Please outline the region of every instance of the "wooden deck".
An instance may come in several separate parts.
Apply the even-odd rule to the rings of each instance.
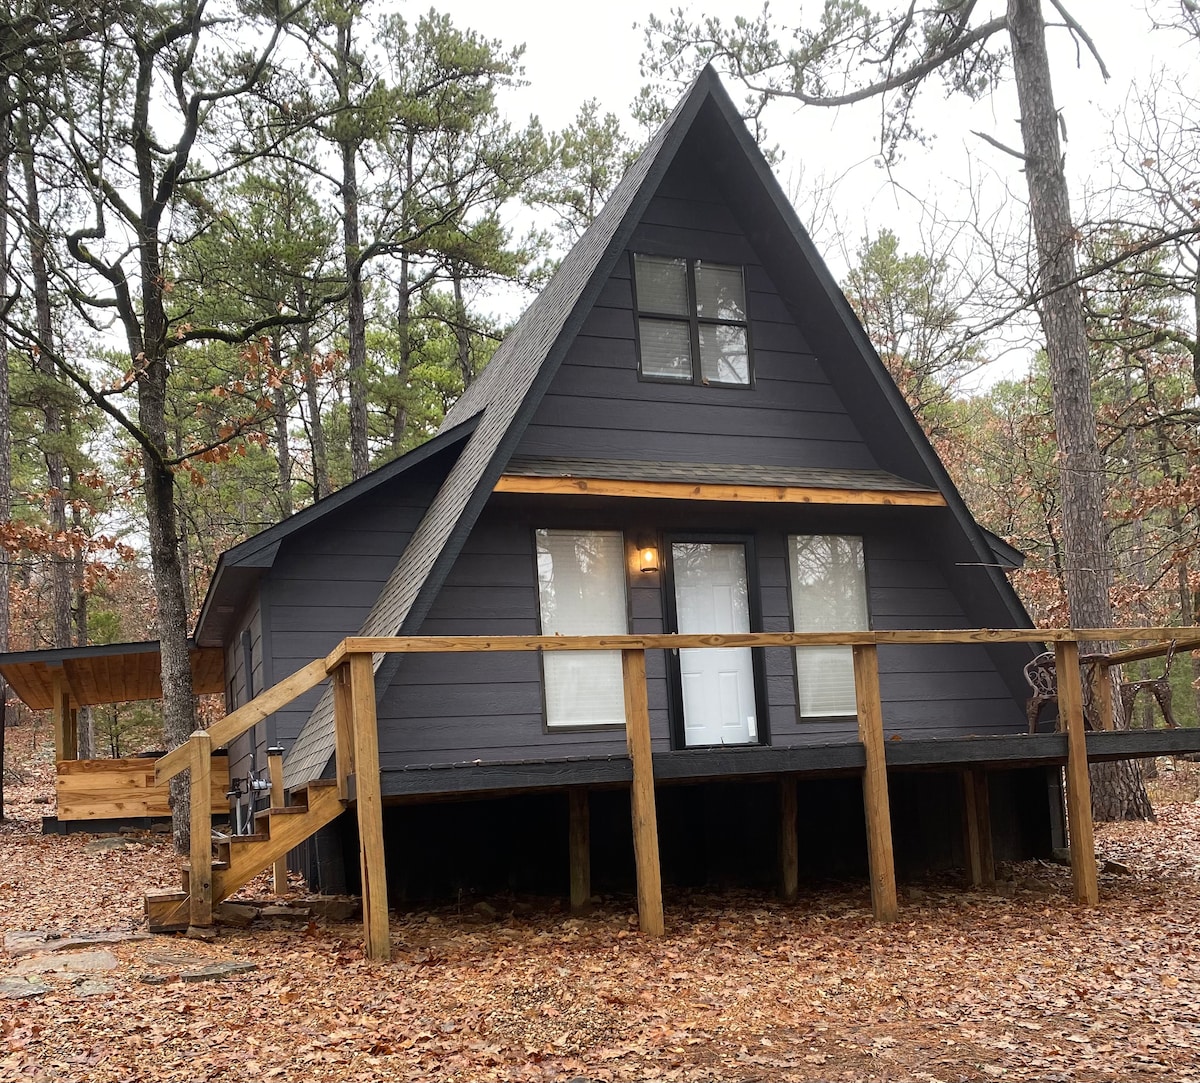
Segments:
[[[1181,650],[1200,643],[1200,628],[1139,628],[1135,629],[978,629],[690,635],[548,636],[346,638],[325,659],[316,659],[156,762],[159,783],[184,770],[204,779],[213,747],[224,747],[256,722],[332,677],[336,743],[334,784],[338,798],[357,805],[366,951],[375,960],[390,957],[382,823],[383,786],[379,769],[373,659],[389,653],[606,650],[621,651],[626,713],[627,757],[542,764],[486,765],[415,772],[410,776],[443,788],[448,780],[461,779],[478,793],[480,779],[489,774],[496,789],[530,785],[535,771],[546,788],[626,781],[630,785],[640,927],[648,935],[661,935],[664,925],[655,805],[655,783],[672,778],[773,774],[783,777],[845,770],[862,778],[873,911],[878,920],[891,920],[898,914],[887,778],[893,769],[957,769],[963,777],[970,865],[974,882],[988,883],[991,870],[986,767],[1003,765],[1058,764],[1065,768],[1074,898],[1087,906],[1099,902],[1087,762],[1200,749],[1196,731],[1134,732],[1113,730],[1111,696],[1100,695],[1102,732],[1085,733],[1079,642],[1149,642],[1151,646],[1113,657],[1127,660],[1165,652],[1172,642]],[[652,755],[645,681],[645,651],[689,648],[796,647],[839,644],[853,649],[859,740],[814,748],[714,749]],[[939,644],[1052,643],[1056,658],[1061,733],[939,740],[885,741],[876,649],[884,643]],[[213,892],[212,856],[197,827],[208,821],[207,785],[193,806],[193,847],[187,898],[173,901],[196,925],[211,923]],[[586,892],[586,869],[575,862],[585,850],[586,823],[572,822],[572,896]]]

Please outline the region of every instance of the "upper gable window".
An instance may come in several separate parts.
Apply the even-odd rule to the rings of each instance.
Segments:
[[[638,316],[639,370],[643,378],[711,385],[750,386],[751,372],[743,268],[698,260],[633,254],[635,304]]]

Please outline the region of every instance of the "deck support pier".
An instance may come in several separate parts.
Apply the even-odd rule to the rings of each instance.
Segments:
[[[961,771],[963,806],[964,845],[966,864],[971,886],[977,889],[993,889],[996,883],[991,824],[988,775],[984,769],[971,768]]]
[[[863,788],[872,906],[876,921],[894,921],[898,916],[898,910],[884,741],[882,712],[879,689],[877,647],[873,644],[852,646],[859,738],[864,747],[865,761]]]
[[[368,958],[379,961],[390,960],[390,938],[383,831],[374,668],[371,653],[352,653],[347,663],[349,670],[349,694],[355,770],[355,790],[360,848],[360,862],[365,940]]]
[[[665,932],[653,772],[646,679],[645,652],[640,649],[624,649],[621,653],[626,715],[627,748],[632,762],[631,809],[636,869],[639,925],[642,932],[651,936],[662,936]]]
[[[1066,728],[1068,740],[1068,756],[1066,769],[1068,828],[1075,901],[1091,906],[1099,902],[1089,775],[1082,703],[1082,692],[1078,644],[1072,641],[1060,641],[1055,644],[1055,659],[1058,687],[1060,716]]]
[[[780,894],[784,901],[791,902],[797,900],[799,887],[798,852],[798,821],[797,780],[790,775],[779,779],[779,840]]]
[[[591,891],[590,840],[590,816],[589,793],[586,787],[573,787],[568,790],[569,828],[570,908],[573,913],[585,913],[590,903]]]

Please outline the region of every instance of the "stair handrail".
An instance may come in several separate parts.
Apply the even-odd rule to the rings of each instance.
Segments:
[[[224,717],[211,724],[206,731],[213,748],[223,748],[271,714],[327,679],[329,675],[326,659],[320,658],[306,665]],[[185,742],[158,759],[155,764],[155,779],[158,784],[164,783],[189,767],[193,761],[189,745]]]

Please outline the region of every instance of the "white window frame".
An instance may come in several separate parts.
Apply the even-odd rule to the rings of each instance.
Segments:
[[[787,539],[787,558],[789,593],[793,630],[798,631],[866,631],[871,627],[866,576],[865,547],[861,536],[833,534],[790,534]],[[796,647],[794,654],[798,713],[801,720],[856,717],[857,707],[854,690],[852,648],[848,646]],[[854,584],[856,597],[850,600],[838,612],[820,611],[820,597],[800,583],[798,563],[800,541],[828,539],[836,543],[849,543],[857,549],[857,576]],[[819,672],[823,675],[819,682],[814,675]]]
[[[535,532],[535,555],[539,608],[539,625],[542,635],[621,634],[628,633],[628,605],[627,552],[623,533],[618,530],[597,530],[538,528]],[[541,656],[544,721],[547,731],[625,727],[625,710],[620,651],[542,651]],[[547,585],[554,575],[550,541],[582,537],[603,538],[610,542],[608,566],[602,572],[608,577],[607,612],[593,616],[575,611],[563,618],[547,613]],[[590,710],[587,701],[589,692],[599,692],[599,706]],[[586,574],[577,567],[572,570],[577,576]]]

